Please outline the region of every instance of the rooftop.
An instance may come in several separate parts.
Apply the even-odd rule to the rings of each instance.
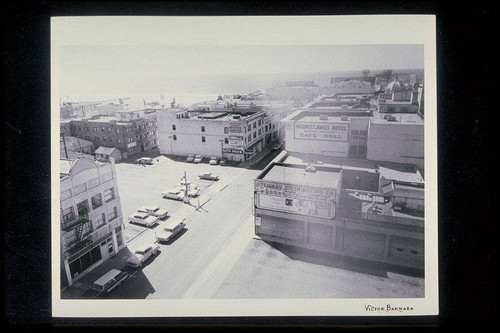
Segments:
[[[391,180],[399,181],[409,183],[425,183],[423,178],[418,170],[408,170],[410,169],[404,170],[403,168],[397,169],[390,168],[379,166],[379,170],[380,178]]]
[[[375,110],[371,119],[371,122],[377,124],[393,124],[414,125],[424,125],[424,119],[420,114],[416,113],[381,113]],[[388,120],[389,117],[392,117],[393,121]]]
[[[305,168],[283,165],[274,165],[264,177],[263,180],[293,184],[304,186],[318,187],[337,188],[339,184],[340,176],[340,171],[332,171],[317,170],[314,172],[306,172]]]

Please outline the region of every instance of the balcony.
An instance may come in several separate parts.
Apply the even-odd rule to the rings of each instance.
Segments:
[[[77,216],[74,218],[68,221],[62,222],[61,227],[62,231],[68,232],[69,231],[75,228],[79,225],[83,224],[90,221],[88,214],[82,214],[84,215]]]

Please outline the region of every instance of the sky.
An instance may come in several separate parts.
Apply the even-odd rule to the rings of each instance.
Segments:
[[[123,90],[132,89],[136,83],[138,90],[144,90],[150,81],[151,85],[161,85],[167,81],[181,80],[185,77],[213,75],[255,75],[255,74],[316,72],[373,69],[423,68],[423,45],[417,45],[234,45],[230,46],[184,45],[120,45],[71,45],[61,47],[60,61],[61,87],[62,95],[95,90]]]

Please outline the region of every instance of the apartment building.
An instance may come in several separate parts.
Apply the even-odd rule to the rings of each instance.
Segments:
[[[77,280],[114,255],[126,246],[123,236],[124,225],[115,169],[113,158],[107,163],[98,162],[88,156],[75,159],[60,159],[60,225],[61,235],[60,239],[61,245],[61,287],[70,286]]]

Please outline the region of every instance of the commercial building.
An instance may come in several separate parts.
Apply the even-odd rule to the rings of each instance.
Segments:
[[[136,155],[141,152],[147,151],[158,147],[156,111],[149,112],[143,109],[137,110],[122,110],[115,112],[115,117],[101,116],[96,116],[65,121],[61,122],[61,129],[69,132],[72,136],[91,141],[96,148],[100,146],[120,149],[123,159]]]
[[[157,111],[159,149],[161,154],[176,155],[200,154],[206,157],[223,157],[229,160],[241,162],[249,159],[273,142],[279,139],[280,116],[278,114],[272,115],[254,108],[236,108],[232,107],[226,108],[222,106],[218,110],[204,108],[199,105],[196,110],[186,110],[174,108]]]
[[[342,166],[323,162],[329,158],[320,155],[302,154],[295,154],[284,151],[273,160],[254,180],[254,202],[255,234],[266,241],[350,257],[410,268],[423,269],[424,257],[424,226],[423,213],[419,213],[420,206],[407,203],[416,198],[423,198],[423,183],[402,185],[398,180],[382,180],[395,188],[389,191],[386,184],[383,192],[379,190],[381,182],[379,167],[367,168]],[[385,166],[383,173],[390,178],[418,179],[418,172],[413,169],[395,170]],[[406,208],[402,209],[404,203]]]
[[[60,209],[61,217],[60,221],[61,235],[61,287],[72,285],[77,280],[111,257],[126,246],[123,237],[123,220],[114,162],[112,158],[109,163],[101,163],[87,157],[83,157],[76,159],[60,159]]]

